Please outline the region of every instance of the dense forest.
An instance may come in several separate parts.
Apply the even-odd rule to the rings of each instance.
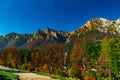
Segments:
[[[41,49],[23,49],[11,48],[7,48],[1,51],[0,54],[0,64],[3,65],[8,66],[12,68],[16,68],[24,70],[35,71],[47,73],[51,74],[60,75],[65,77],[69,77],[78,78],[84,80],[105,80],[109,80],[113,79],[116,80],[120,79],[120,39],[118,38],[106,38],[106,37],[101,40],[95,40],[97,39],[91,40],[90,40],[86,38],[77,38],[73,41],[69,43],[64,44],[52,43],[45,43],[39,48]]]

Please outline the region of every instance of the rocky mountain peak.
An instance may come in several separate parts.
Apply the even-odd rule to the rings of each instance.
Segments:
[[[94,22],[101,22],[99,23],[103,22],[107,22],[108,20],[104,18],[93,18],[89,21]]]
[[[88,22],[96,24],[101,25],[104,27],[107,25],[111,25],[112,23],[112,21],[110,20],[108,20],[104,18],[94,18],[89,21]]]
[[[116,20],[115,19],[115,23],[120,25],[120,18]]]
[[[87,23],[80,27],[80,29],[76,30],[74,30],[73,33],[72,31],[70,36],[69,39],[73,37],[74,36],[75,37],[88,36],[89,38],[93,37],[96,38],[96,37],[100,39],[106,36],[111,37],[120,37],[120,19],[114,20],[116,21],[111,20],[108,20],[104,18],[94,18],[90,20],[87,22]]]
[[[10,32],[12,33],[6,34],[6,36],[11,36],[16,35],[18,34],[14,32]]]
[[[6,34],[5,37],[9,40],[13,39],[17,36],[15,35],[19,35],[17,33],[13,32],[12,33]]]
[[[38,29],[36,33],[36,35],[40,35],[44,33],[43,32],[41,29]]]
[[[32,39],[43,39],[45,36],[44,32],[40,29],[38,29],[36,33],[35,33],[31,39],[32,42]]]
[[[42,44],[46,42],[55,43],[64,43],[66,40],[67,36],[65,36],[69,33],[65,32],[59,31],[48,28],[44,31],[43,31],[39,29],[37,30],[35,34],[19,34],[12,32],[14,33],[10,33],[2,37],[1,35],[0,38],[0,49],[8,48],[12,47],[23,48],[32,48],[36,47],[39,48]]]
[[[43,32],[46,34],[51,34],[51,32],[57,32],[54,30],[49,28],[45,28],[47,29]]]
[[[52,36],[56,38],[58,37],[58,34],[60,34],[59,31],[54,30],[49,28],[48,28],[43,32],[49,36]]]
[[[87,27],[87,30],[96,30],[94,29],[104,32],[108,32],[108,30],[112,30],[111,31],[113,30],[119,32],[118,30],[120,29],[118,29],[120,26],[120,19],[116,20],[117,21],[108,20],[104,18],[94,18],[92,19],[82,26],[81,28],[86,29]]]

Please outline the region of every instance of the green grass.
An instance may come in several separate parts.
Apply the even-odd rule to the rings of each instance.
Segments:
[[[0,77],[4,77],[8,79],[18,79],[20,77],[17,75],[13,74],[9,72],[6,72],[2,70],[0,70]]]

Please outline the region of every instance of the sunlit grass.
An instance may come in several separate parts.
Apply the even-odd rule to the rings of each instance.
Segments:
[[[0,70],[0,78],[4,78],[3,77],[7,79],[16,79],[16,80],[20,77],[17,75],[13,74],[9,72],[6,72],[2,70]]]

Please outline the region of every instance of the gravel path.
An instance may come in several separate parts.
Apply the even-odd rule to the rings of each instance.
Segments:
[[[11,72],[11,73],[19,75],[20,80],[56,80],[49,77],[40,75],[33,73],[28,73],[20,72],[19,70],[13,69],[6,67],[0,65],[0,69],[5,70],[3,71]]]

